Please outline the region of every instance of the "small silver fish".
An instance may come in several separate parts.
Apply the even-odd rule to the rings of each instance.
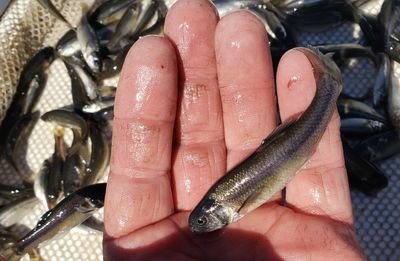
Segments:
[[[54,152],[51,158],[50,171],[48,176],[47,185],[47,195],[50,208],[54,207],[60,198],[62,193],[62,168],[65,160],[66,154],[66,146],[64,139],[64,129],[59,127],[54,131],[55,147]]]
[[[75,30],[71,29],[64,36],[60,38],[56,45],[56,50],[58,54],[62,57],[65,57],[78,56],[81,50],[81,47],[77,38]]]
[[[358,136],[365,135],[369,135],[378,133],[389,130],[389,126],[386,120],[382,121],[373,119],[363,118],[344,118],[342,119],[341,120],[341,126],[340,130],[342,134],[347,135],[354,135]]]
[[[24,105],[22,109],[22,114],[26,114],[34,112],[34,111],[47,83],[47,75],[44,71],[42,74],[39,74],[35,75],[31,82],[27,92],[26,95],[26,100]]]
[[[81,50],[84,58],[87,64],[94,73],[99,73],[102,69],[102,60],[100,56],[100,46],[95,32],[89,23],[86,11],[87,11],[88,7],[82,4],[82,9],[84,13],[78,26],[76,30],[77,38],[81,46]]]
[[[18,119],[16,120],[14,124],[9,131],[6,141],[5,148],[5,154],[6,158],[11,164],[18,173],[26,180],[30,180],[30,177],[25,173],[21,167],[22,164],[20,162],[21,155],[25,155],[26,151],[23,151],[25,145],[35,126],[38,121],[40,114],[39,110],[35,112],[23,115]]]
[[[60,109],[56,109],[45,113],[41,117],[42,120],[48,122],[52,122],[63,127],[75,129],[75,130],[79,131],[80,135],[80,137],[83,141],[87,139],[88,135],[88,129],[87,122],[78,114],[77,113],[64,110]]]
[[[124,14],[117,26],[116,31],[112,38],[111,38],[107,48],[114,51],[122,39],[128,38],[144,29],[147,24],[149,23],[156,12],[157,8],[157,2],[152,0],[143,0],[129,7]]]
[[[372,86],[373,96],[372,94],[373,105],[377,107],[383,103],[387,96],[387,95],[391,80],[390,80],[392,68],[391,67],[391,61],[388,55],[384,53],[378,53],[377,55],[379,58],[380,65],[376,72],[376,77],[373,87]]]
[[[385,117],[379,113],[373,108],[365,103],[362,102],[354,99],[348,98],[340,97],[337,102],[338,108],[339,113],[342,119],[345,118],[364,118],[376,120],[384,122],[385,121]]]
[[[92,19],[98,23],[104,25],[108,25],[115,22],[119,21],[125,12],[127,8],[136,2],[138,1],[136,0],[108,0],[110,1],[105,1],[105,2],[98,6],[91,16],[91,20]]]
[[[68,195],[77,190],[80,186],[83,175],[85,171],[86,163],[85,155],[84,154],[88,153],[89,147],[88,149],[87,139],[83,139],[78,131],[73,129],[73,133],[74,137],[71,146],[67,151],[66,159],[63,165],[62,173],[63,179],[63,185],[64,195]]]
[[[10,200],[14,200],[33,196],[33,191],[31,187],[25,187],[23,188],[11,186],[3,184],[0,183],[0,197],[2,197]]]
[[[110,145],[105,135],[99,128],[95,126],[91,126],[89,133],[90,138],[92,146],[91,152],[90,161],[86,169],[84,178],[81,186],[86,186],[94,183],[103,177],[109,163],[110,157]]]
[[[26,64],[21,72],[18,84],[12,101],[8,109],[7,113],[0,126],[0,146],[4,146],[7,138],[12,127],[19,118],[24,114],[24,110],[28,110],[33,109],[41,93],[42,88],[31,90],[29,89],[35,86],[30,85],[38,75],[42,75],[49,67],[55,59],[55,53],[53,47],[46,47],[37,52]]]
[[[36,173],[33,187],[34,193],[36,197],[41,203],[45,208],[45,210],[49,210],[50,208],[47,193],[47,188],[48,178],[50,170],[50,164],[49,160],[45,160],[42,164],[42,165],[38,172]]]
[[[189,228],[194,233],[203,233],[220,229],[239,219],[249,212],[263,204],[275,194],[284,188],[293,177],[311,157],[329,122],[336,107],[336,102],[342,88],[340,70],[329,56],[325,56],[315,49],[295,48],[306,55],[313,67],[315,80],[317,86],[315,96],[310,105],[300,117],[283,124],[267,137],[260,146],[252,155],[230,171],[214,184],[191,213],[189,219]]]
[[[80,224],[92,215],[97,210],[103,206],[106,186],[106,183],[97,184],[83,188],[71,194],[64,199],[52,209],[48,211],[42,216],[34,229],[33,229],[15,244],[15,249],[18,254],[23,254],[28,252],[32,249],[37,247],[57,236],[67,232],[72,228]]]
[[[236,10],[248,8],[248,7],[253,6],[261,5],[263,4],[263,0],[214,0],[213,3],[216,7],[218,11],[220,17],[222,17],[231,12]]]
[[[392,69],[390,77],[391,83],[389,86],[388,95],[388,111],[391,122],[393,126],[394,126],[398,133],[400,133],[400,76],[396,75],[396,70],[400,67],[400,63],[393,61],[392,64]]]
[[[73,102],[76,109],[81,110],[83,107],[91,104],[94,99],[95,101],[98,97],[98,84],[88,72],[83,68],[79,65],[68,59],[64,59],[64,63],[66,67],[71,78],[71,87]]]
[[[28,215],[32,210],[38,202],[38,200],[34,197],[26,197],[28,198],[24,198],[13,201],[4,206],[3,205],[0,209],[0,225],[5,227],[9,227],[21,221],[21,217],[24,217]]]

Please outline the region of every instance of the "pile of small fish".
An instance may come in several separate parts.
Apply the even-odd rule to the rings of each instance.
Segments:
[[[69,31],[61,37],[55,47],[44,47],[27,63],[22,71],[14,97],[0,128],[0,146],[7,161],[24,179],[24,187],[18,188],[0,184],[0,196],[11,202],[0,208],[0,254],[11,260],[18,260],[27,253],[32,260],[39,260],[38,247],[58,234],[81,224],[102,231],[102,222],[93,218],[93,213],[103,206],[106,183],[95,184],[107,173],[110,156],[110,141],[106,133],[110,131],[116,87],[104,85],[104,81],[119,74],[125,57],[129,49],[139,37],[149,34],[162,34],[164,20],[168,9],[164,0],[109,0],[96,5],[92,8],[82,5],[83,14],[77,27],[73,27],[48,0],[36,0],[49,12],[68,26]],[[355,58],[368,58],[375,68],[375,81],[365,97],[352,97],[346,93],[346,85],[338,101],[338,108],[342,121],[341,130],[347,171],[351,185],[368,195],[374,195],[388,185],[387,178],[374,163],[392,156],[400,151],[400,80],[394,76],[394,64],[400,61],[400,1],[385,0],[378,16],[371,16],[363,13],[360,7],[371,1],[365,0],[268,0],[215,0],[215,4],[221,16],[232,10],[241,9],[250,10],[262,20],[267,30],[275,69],[282,55],[288,50],[299,45],[296,31],[322,32],[347,22],[358,24],[364,36],[363,45],[357,44],[320,45],[315,47],[322,53],[330,53],[334,62],[342,69],[348,66],[348,60]],[[56,58],[62,60],[71,79],[72,104],[43,114],[36,108],[46,85],[48,68]],[[26,176],[21,159],[30,134],[39,120],[54,124],[54,152],[52,156],[44,160],[40,170],[31,177]],[[38,199],[48,211],[41,218],[35,228],[21,238],[11,232],[21,215],[18,211],[29,211],[31,202]],[[67,129],[73,133],[72,143],[68,145],[64,137]]]

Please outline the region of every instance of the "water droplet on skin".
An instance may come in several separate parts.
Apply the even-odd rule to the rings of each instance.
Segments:
[[[183,23],[179,25],[179,29],[184,30],[189,29],[189,24],[186,22]]]
[[[140,110],[143,106],[143,104],[147,99],[149,95],[149,89],[151,81],[156,77],[155,74],[157,73],[153,72],[152,68],[145,66],[144,66],[138,69],[138,71],[136,81],[136,101],[135,108],[136,110]]]
[[[178,27],[181,32],[180,33],[179,40],[178,44],[177,44],[181,54],[181,57],[185,57],[189,48],[189,44],[190,44],[192,37],[193,39],[193,34],[190,33],[190,27],[188,23],[187,22],[183,22],[183,23],[178,26],[180,27]]]
[[[142,124],[137,123],[133,123],[128,126],[127,134],[129,141],[127,145],[127,149],[129,154],[135,162],[146,162],[150,161],[155,152],[155,148],[148,146],[151,140],[152,141],[158,140],[160,130],[158,128],[149,126]]]
[[[231,46],[236,48],[239,49],[241,45],[239,41],[232,41],[231,44]]]
[[[313,203],[319,203],[321,202],[321,198],[320,191],[316,188],[312,188],[310,192],[311,196],[312,194]]]
[[[191,165],[191,166],[202,167],[204,166],[205,159],[203,158],[206,156],[196,153],[189,153],[185,155],[184,155],[183,159],[185,163],[187,163]]]
[[[184,90],[184,100],[185,106],[189,106],[188,105],[193,103],[197,103],[201,96],[202,97],[206,92],[206,86],[203,84],[197,84],[193,85],[185,85]]]
[[[235,94],[233,98],[234,102],[237,104],[241,103],[242,97],[243,97],[242,94],[238,93],[239,94]]]
[[[243,113],[239,113],[238,116],[238,122],[244,122],[245,121],[247,117],[246,118],[247,114],[242,112]]]
[[[185,179],[184,183],[185,189],[185,190],[187,193],[191,192],[191,183],[190,179]]]
[[[300,80],[300,76],[292,76],[289,81],[288,84],[288,89],[293,89],[294,86],[293,85]]]

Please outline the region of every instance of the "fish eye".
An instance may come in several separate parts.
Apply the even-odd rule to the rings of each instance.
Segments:
[[[203,216],[197,219],[197,223],[199,226],[203,226],[203,225],[207,224],[208,221],[206,217]]]

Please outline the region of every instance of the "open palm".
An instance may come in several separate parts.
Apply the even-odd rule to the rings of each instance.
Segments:
[[[164,28],[166,37],[144,37],[133,46],[126,58],[116,97],[111,170],[106,193],[104,255],[107,260],[327,260],[355,260],[363,258],[354,235],[351,205],[339,133],[339,117],[335,113],[315,153],[304,169],[287,186],[287,207],[280,206],[278,194],[269,202],[223,230],[203,235],[194,235],[189,231],[187,222],[189,213],[214,182],[255,150],[261,142],[276,126],[277,117],[272,66],[265,29],[256,17],[244,11],[229,14],[220,21],[214,7],[207,0],[183,0],[177,2],[168,13]],[[277,75],[277,94],[282,120],[305,110],[315,93],[313,70],[307,58],[300,52],[295,50],[287,53],[280,62]]]

